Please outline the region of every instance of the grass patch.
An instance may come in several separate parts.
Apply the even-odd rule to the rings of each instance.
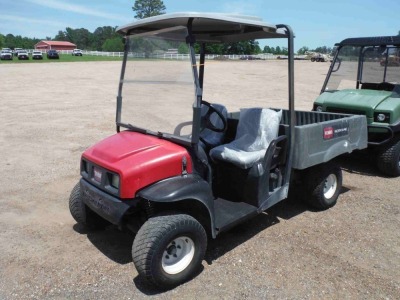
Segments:
[[[88,55],[78,56],[74,56],[66,54],[60,54],[60,58],[58,59],[47,59],[47,57],[45,53],[42,60],[33,60],[31,56],[30,55],[29,60],[18,60],[15,56],[12,61],[10,60],[0,60],[0,64],[6,63],[10,64],[15,63],[47,63],[52,62],[50,63],[65,62],[78,62],[101,61],[122,61],[123,57],[102,56]]]

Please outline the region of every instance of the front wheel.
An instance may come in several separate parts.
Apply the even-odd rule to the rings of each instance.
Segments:
[[[317,209],[325,210],[335,205],[339,196],[342,186],[342,172],[339,166],[333,163],[325,163],[325,164],[311,168],[306,174],[305,193],[305,200],[312,206]]]
[[[382,149],[378,154],[377,161],[378,167],[380,171],[389,176],[395,177],[400,176],[400,139],[396,141],[389,144]]]
[[[207,236],[205,231],[201,224],[191,216],[183,214],[176,214],[151,218],[144,224],[138,232],[133,243],[132,254],[134,264],[140,276],[149,283],[157,286],[161,288],[170,288],[178,285],[188,280],[195,275],[196,271],[200,268],[207,246]]]
[[[75,186],[71,192],[69,200],[69,205],[70,213],[77,223],[85,227],[92,229],[102,229],[111,224],[99,216],[95,213],[88,207],[85,204],[82,200],[81,196],[80,185],[79,181]]]

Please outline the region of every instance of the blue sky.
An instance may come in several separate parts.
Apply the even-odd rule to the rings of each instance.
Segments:
[[[178,12],[187,11],[233,13],[260,16],[265,21],[272,24],[284,23],[292,27],[296,35],[295,44],[296,50],[304,46],[312,48],[320,46],[332,46],[343,39],[349,37],[383,35],[396,35],[400,29],[400,0],[337,0],[333,1],[301,0],[272,1],[262,0],[232,1],[200,0],[163,0],[168,12]],[[134,13],[131,8],[135,0],[111,0],[107,1],[95,0],[80,1],[76,0],[0,0],[0,33],[42,38],[47,36],[54,37],[59,30],[63,30],[67,27],[78,28],[86,28],[93,32],[97,27],[109,25],[116,26],[134,21]],[[271,46],[285,46],[284,44],[271,42]]]

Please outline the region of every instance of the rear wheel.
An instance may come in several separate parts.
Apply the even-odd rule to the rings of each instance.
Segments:
[[[333,163],[326,163],[322,165],[312,168],[308,170],[306,175],[305,192],[305,201],[315,208],[323,210],[332,207],[336,204],[338,198],[342,187],[342,172],[339,166]]]
[[[380,171],[389,176],[395,177],[400,176],[400,141],[398,138],[396,141],[389,144],[382,149],[378,154],[377,161],[378,167]]]
[[[87,207],[82,200],[81,196],[80,185],[81,184],[77,183],[71,192],[69,200],[69,205],[70,213],[77,223],[85,227],[92,229],[104,229],[108,225],[110,225],[110,223],[99,216]]]
[[[207,238],[205,230],[199,222],[191,216],[183,214],[178,214],[174,215],[160,216],[149,219],[141,228],[137,234],[133,243],[132,252],[133,261],[138,272],[146,281],[161,288],[170,288],[179,285],[194,276],[196,272],[200,267],[207,245]]]
[[[311,58],[311,62],[315,62],[316,59],[313,57]]]

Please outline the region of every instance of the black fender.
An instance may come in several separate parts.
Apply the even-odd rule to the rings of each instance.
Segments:
[[[144,188],[137,193],[138,197],[157,203],[172,203],[188,201],[197,201],[207,209],[211,223],[210,227],[212,235],[215,239],[216,234],[215,229],[214,199],[210,184],[199,176],[194,174],[189,174],[189,175],[173,177],[163,180]]]

